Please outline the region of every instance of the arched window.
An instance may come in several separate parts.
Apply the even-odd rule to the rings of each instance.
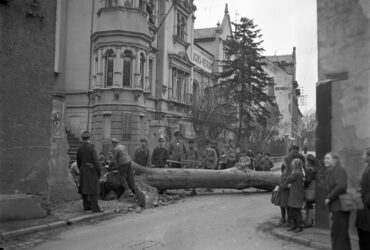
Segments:
[[[180,39],[181,35],[181,15],[178,11],[177,16],[177,35]]]
[[[183,40],[187,39],[186,38],[187,17],[179,11],[177,11],[176,28],[177,37]]]
[[[126,50],[123,55],[123,80],[122,85],[125,87],[129,87],[131,86],[132,72],[132,61],[133,55],[131,51],[127,50]]]
[[[106,52],[105,72],[105,86],[107,87],[111,87],[113,86],[113,82],[114,58],[114,54],[113,50],[112,51],[111,49]]]
[[[142,88],[144,87],[145,77],[145,58],[143,53],[141,53],[140,56],[140,87]]]
[[[185,16],[182,16],[181,19],[181,33],[180,35],[181,39],[185,40],[186,38],[186,20]]]

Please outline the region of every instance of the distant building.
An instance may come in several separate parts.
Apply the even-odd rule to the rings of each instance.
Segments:
[[[225,45],[224,43],[228,37],[232,35],[231,21],[228,9],[228,5],[226,3],[225,7],[224,14],[221,24],[219,21],[215,27],[195,29],[194,32],[194,43],[196,46],[208,51],[208,53],[212,55],[214,59],[214,63],[212,69],[212,73],[218,73],[222,72],[222,61],[227,59],[225,53]],[[225,129],[221,135],[225,140],[230,139],[234,139],[234,133],[229,130]],[[213,86],[210,83],[209,86]]]
[[[287,139],[288,145],[295,144],[300,145],[304,142],[301,137],[301,124],[303,116],[299,108],[298,102],[298,98],[300,95],[300,91],[298,88],[298,84],[296,80],[296,51],[294,46],[293,53],[288,55],[281,55],[267,56],[265,70],[274,80],[275,84],[274,91],[278,107],[281,114],[281,123],[279,131],[279,137]]]

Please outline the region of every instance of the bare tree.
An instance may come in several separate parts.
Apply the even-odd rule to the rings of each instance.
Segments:
[[[221,90],[217,88],[206,88],[203,95],[195,103],[194,101],[191,108],[192,114],[192,121],[194,130],[198,137],[205,138],[209,138],[213,139],[218,138],[224,129],[232,129],[233,120],[233,116],[231,110],[235,108],[227,102],[224,101],[220,92]]]

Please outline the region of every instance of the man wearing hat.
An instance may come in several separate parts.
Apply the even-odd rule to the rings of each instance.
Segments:
[[[148,147],[148,143],[147,139],[144,138],[140,140],[140,146],[135,150],[134,157],[134,162],[142,166],[149,166],[150,164],[150,153]]]
[[[194,140],[190,139],[192,140],[189,140],[189,147],[186,153],[185,154],[185,159],[189,161],[197,161],[201,160],[199,158],[198,150],[194,147]],[[198,164],[199,163],[189,162],[186,165],[187,168],[196,168]]]
[[[131,164],[132,159],[131,158],[125,146],[119,143],[121,142],[116,138],[114,138],[110,141],[112,141],[112,147],[113,145],[112,154],[112,158],[110,163],[110,167],[113,167],[115,165],[118,169],[120,173],[121,185],[122,185],[124,189],[126,194],[133,195],[134,192],[135,194],[135,186],[133,172]],[[130,188],[132,193],[129,192]]]
[[[174,134],[175,137],[173,142],[170,145],[169,149],[169,153],[170,159],[174,161],[181,162],[185,157],[186,152],[186,148],[184,143],[181,139],[180,141],[180,135],[179,131],[176,131]],[[172,167],[176,168],[180,168],[182,167],[181,163],[171,163]]]
[[[101,173],[101,167],[99,162],[97,153],[94,148],[94,145],[89,142],[90,134],[87,130],[81,134],[83,145],[78,149],[77,154],[77,164],[79,171],[80,175],[80,179],[79,192],[82,196],[83,203],[83,207],[84,211],[91,210],[95,213],[102,212],[99,207],[98,202],[98,196],[100,192],[99,181]]]
[[[265,171],[270,171],[274,166],[274,165],[270,158],[270,153],[266,152],[265,151],[264,156],[262,160],[262,170]]]
[[[159,144],[153,151],[151,159],[152,165],[156,168],[162,168],[167,167],[167,161],[169,158],[168,150],[164,147],[165,140],[163,139],[165,138],[160,137],[159,140]]]

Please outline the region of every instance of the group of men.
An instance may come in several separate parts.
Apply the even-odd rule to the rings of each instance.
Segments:
[[[151,155],[148,147],[148,143],[146,139],[142,139],[140,145],[136,150],[134,154],[133,161],[142,166],[151,166],[157,168],[163,168],[167,167],[176,168],[195,168],[218,169],[225,169],[233,167],[237,162],[251,169],[258,171],[268,171],[273,167],[273,163],[270,158],[270,154],[268,153],[257,152],[255,156],[251,150],[242,152],[237,148],[235,150],[230,139],[221,151],[218,148],[217,143],[207,140],[204,146],[204,150],[198,150],[195,146],[194,140],[189,140],[188,145],[182,140],[178,131],[174,132],[174,140],[170,142],[168,149],[165,146],[165,140],[163,137],[159,138],[159,144],[153,151]]]
[[[90,142],[90,134],[87,130],[81,134],[83,145],[77,150],[77,161],[75,165],[71,167],[71,173],[79,172],[79,178],[74,180],[79,192],[82,196],[84,210],[91,210],[94,212],[102,212],[98,205],[98,198],[101,193],[100,186],[100,178],[102,174],[102,170],[106,165],[109,172],[114,170],[119,172],[119,185],[123,188],[124,192],[134,196],[135,192],[135,187],[132,161],[143,166],[149,166],[157,168],[195,168],[218,169],[224,169],[232,167],[238,162],[245,165],[249,168],[256,170],[265,171],[270,170],[273,166],[268,153],[263,156],[261,152],[257,152],[256,158],[250,153],[243,152],[239,152],[232,145],[231,141],[228,142],[220,153],[216,144],[206,140],[204,151],[198,151],[193,140],[189,140],[188,148],[180,137],[180,133],[177,130],[174,134],[174,139],[169,145],[167,150],[164,137],[160,137],[158,141],[158,145],[153,151],[151,155],[148,146],[148,141],[141,138],[139,147],[136,150],[132,159],[126,147],[116,138],[112,138],[112,148],[110,157],[107,160],[102,153],[99,159],[94,147]]]

